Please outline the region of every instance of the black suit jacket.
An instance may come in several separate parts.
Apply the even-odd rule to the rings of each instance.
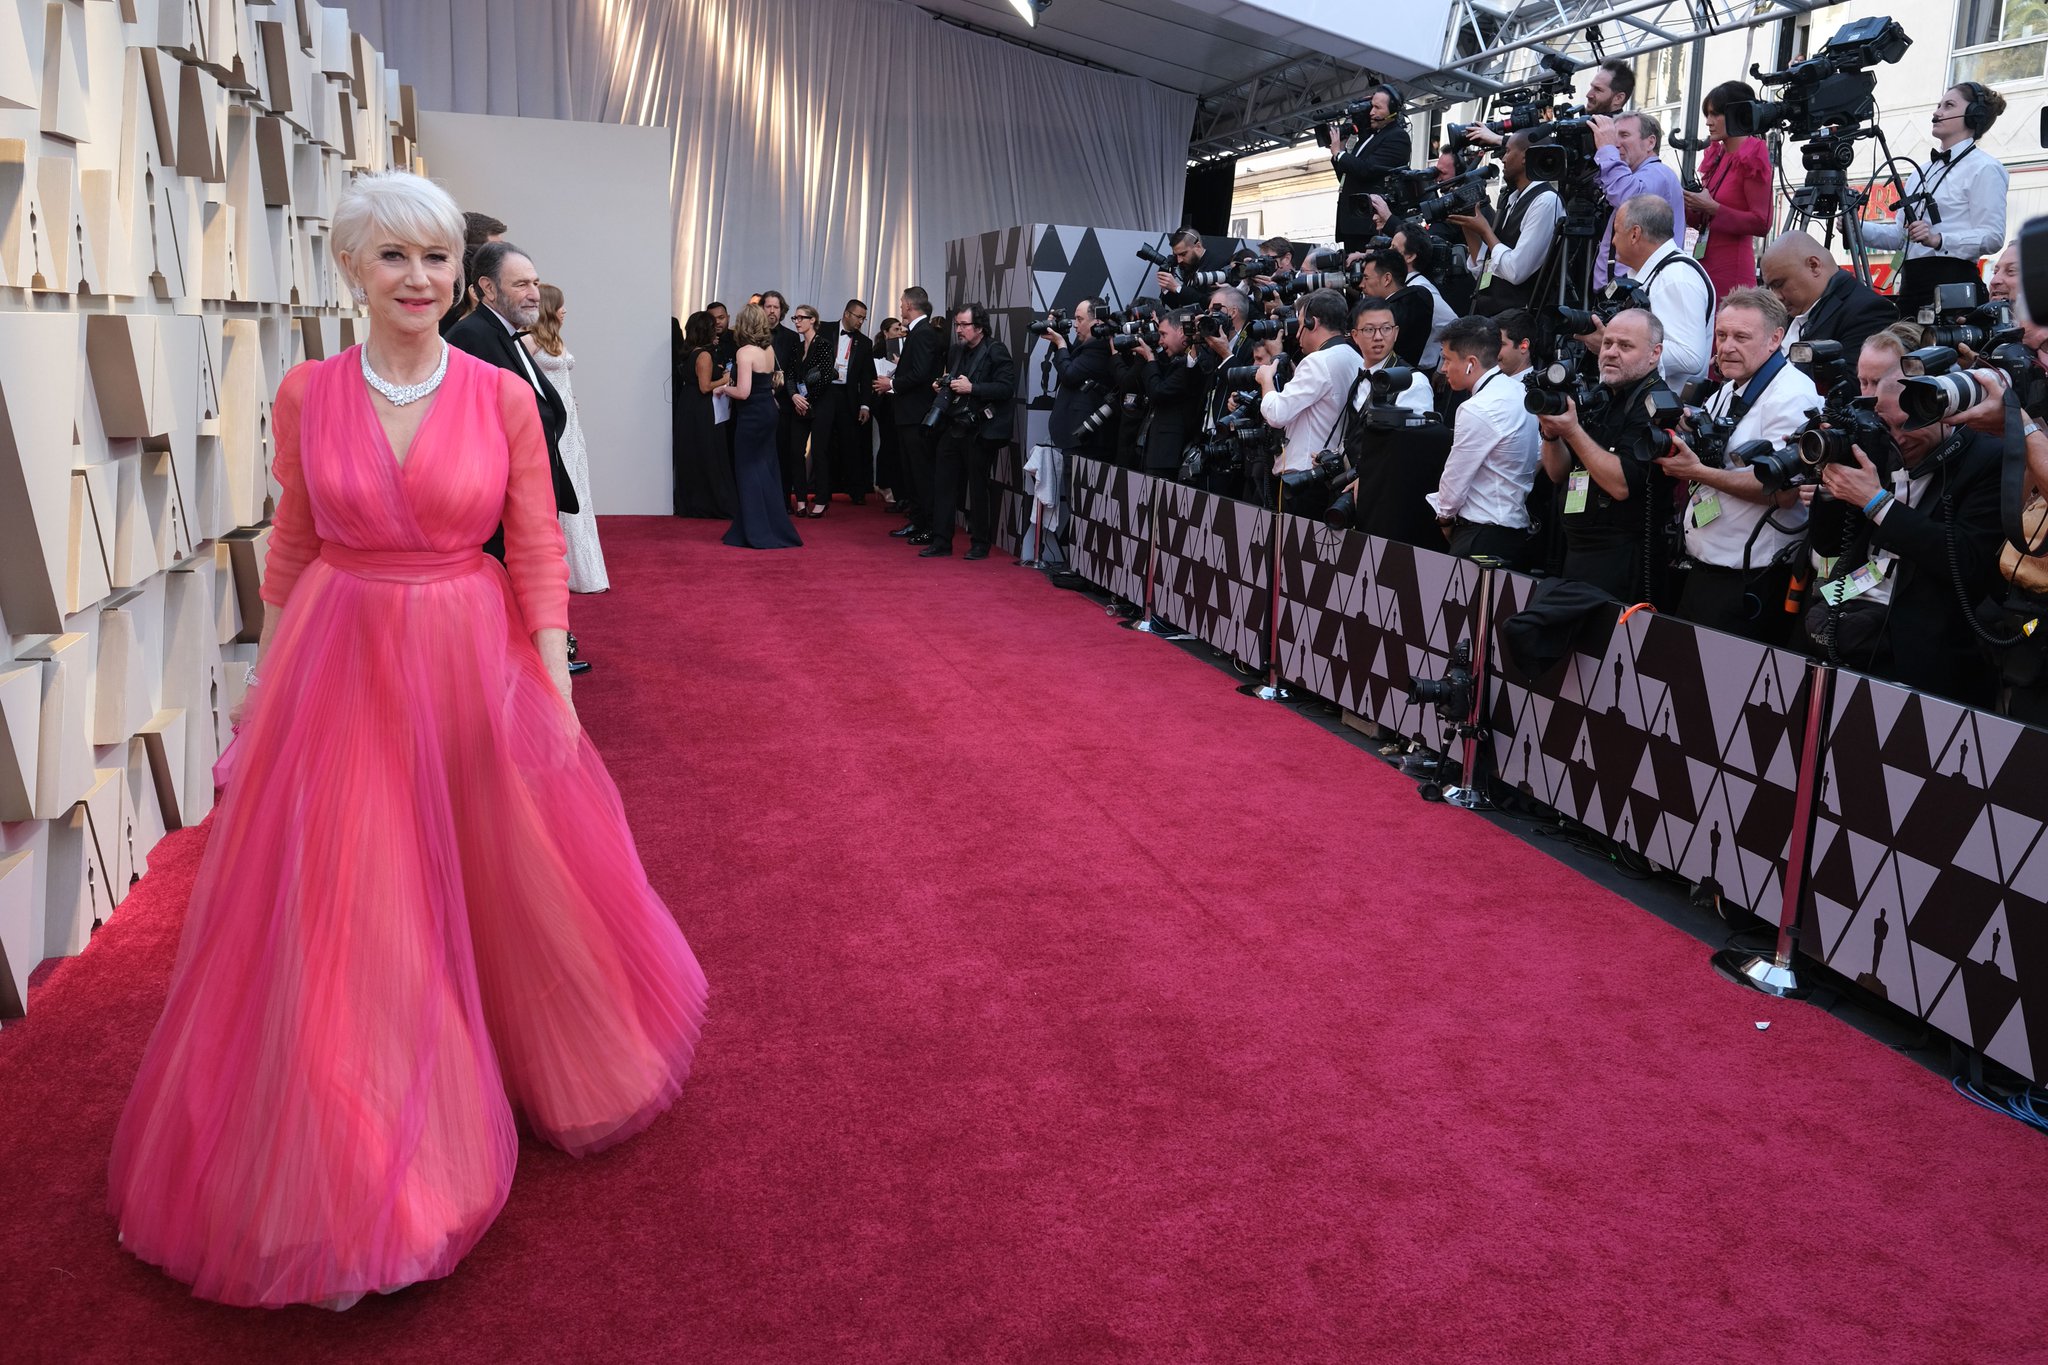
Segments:
[[[851,334],[847,371],[847,390],[850,401],[849,413],[871,405],[875,375],[872,344],[865,335],[856,331]],[[806,356],[806,372],[819,368],[834,371],[840,337],[840,325],[837,321],[821,322],[814,336],[812,346]],[[811,395],[814,401],[817,395],[814,389]]]
[[[1401,362],[1410,367],[1419,366],[1433,331],[1434,313],[1434,296],[1421,284],[1408,284],[1395,291],[1389,300],[1399,330],[1393,351]]]
[[[1353,148],[1332,155],[1332,168],[1341,179],[1334,235],[1341,241],[1361,241],[1372,236],[1376,226],[1368,195],[1382,190],[1388,172],[1408,166],[1411,154],[1410,135],[1405,127],[1397,123],[1367,135]]]
[[[775,392],[778,403],[785,409],[791,409],[795,384],[802,379],[805,348],[802,338],[794,329],[784,325],[778,325],[771,335],[771,349],[777,369],[782,372],[784,379],[782,387]]]
[[[1204,399],[1220,362],[1206,347],[1193,351],[1195,365],[1162,354],[1140,370],[1143,390],[1151,406],[1144,427],[1141,467],[1150,472],[1165,473],[1177,469],[1187,444],[1198,436],[1203,425]]]
[[[1016,389],[1016,368],[1007,347],[989,335],[976,350],[958,357],[959,372],[971,381],[972,387],[965,400],[971,404],[974,417],[973,430],[979,440],[1008,443],[1014,436],[1015,428],[1012,406]]]
[[[558,511],[575,514],[581,508],[560,455],[559,442],[567,423],[567,407],[537,362],[529,356],[522,365],[520,343],[510,334],[497,314],[482,306],[451,328],[445,339],[451,345],[532,383],[546,440]],[[531,365],[530,379],[527,364]]]
[[[1049,442],[1058,449],[1093,455],[1105,446],[1104,433],[1099,431],[1076,446],[1075,428],[1098,409],[1114,388],[1116,378],[1110,342],[1091,338],[1053,350],[1052,365],[1060,380],[1049,419]]]
[[[1837,270],[1810,310],[1800,336],[1801,341],[1829,340],[1841,343],[1846,358],[1852,366],[1863,343],[1871,335],[1897,321],[1899,316],[1893,301],[1860,282],[1849,270]]]
[[[897,426],[917,426],[928,415],[933,400],[935,382],[946,366],[948,340],[944,328],[930,317],[911,328],[903,340],[901,353],[891,385],[893,415]]]

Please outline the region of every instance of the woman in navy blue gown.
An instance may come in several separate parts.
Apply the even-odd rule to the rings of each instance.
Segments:
[[[723,540],[727,545],[757,549],[790,548],[802,545],[787,512],[776,439],[779,412],[771,381],[776,363],[771,347],[772,331],[768,313],[757,304],[742,308],[733,330],[739,343],[734,379],[719,388],[729,396],[734,406],[734,470],[737,494],[735,519]]]

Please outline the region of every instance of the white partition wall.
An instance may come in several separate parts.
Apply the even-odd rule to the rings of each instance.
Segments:
[[[460,114],[421,113],[419,141],[430,172],[465,208],[486,212],[509,224],[508,238],[532,254],[543,280],[562,288],[568,312],[563,339],[576,360],[572,381],[590,454],[592,503],[599,513],[666,513],[672,506],[669,274],[674,230],[669,185],[673,135],[665,128]],[[735,316],[744,298],[729,301]]]

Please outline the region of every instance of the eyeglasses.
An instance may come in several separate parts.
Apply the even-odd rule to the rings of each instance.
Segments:
[[[1372,337],[1390,336],[1398,333],[1398,324],[1380,324],[1378,325],[1359,325],[1353,329],[1355,334]]]

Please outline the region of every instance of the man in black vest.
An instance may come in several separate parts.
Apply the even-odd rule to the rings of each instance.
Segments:
[[[945,329],[931,318],[928,291],[915,285],[904,290],[899,298],[898,314],[908,328],[894,375],[874,380],[876,391],[890,393],[904,464],[910,475],[908,521],[890,535],[921,545],[929,543],[933,520],[935,435],[924,423],[934,401],[936,382],[945,368],[948,345]]]
[[[969,523],[969,561],[987,558],[993,540],[994,514],[990,474],[995,450],[1012,438],[1016,369],[1007,347],[990,335],[986,307],[973,303],[954,310],[954,349],[948,361],[945,389],[952,396],[942,420],[937,447],[934,514],[930,542],[920,552],[920,557],[949,557],[964,481]]]
[[[1513,308],[1556,302],[1559,251],[1558,230],[1563,217],[1563,204],[1553,184],[1528,179],[1527,156],[1533,134],[1525,130],[1511,135],[1502,156],[1504,185],[1495,224],[1478,214],[1450,216],[1449,220],[1465,234],[1471,271],[1479,283],[1472,308],[1476,314],[1492,317]]]
[[[558,513],[579,512],[579,502],[560,455],[559,440],[567,425],[567,409],[558,392],[518,341],[538,318],[540,281],[532,259],[510,242],[495,240],[482,245],[475,255],[475,286],[481,306],[452,327],[446,335],[448,344],[522,377],[532,386],[545,435]],[[505,558],[502,525],[482,548],[497,558]],[[589,662],[578,659],[571,635],[570,672],[586,671]]]
[[[1365,123],[1352,122],[1349,146],[1342,127],[1333,125],[1328,134],[1333,169],[1340,179],[1335,235],[1346,250],[1363,250],[1377,229],[1377,218],[1369,198],[1384,189],[1389,173],[1409,166],[1412,148],[1409,134],[1400,113],[1400,98],[1390,86],[1381,85],[1372,91]]]

